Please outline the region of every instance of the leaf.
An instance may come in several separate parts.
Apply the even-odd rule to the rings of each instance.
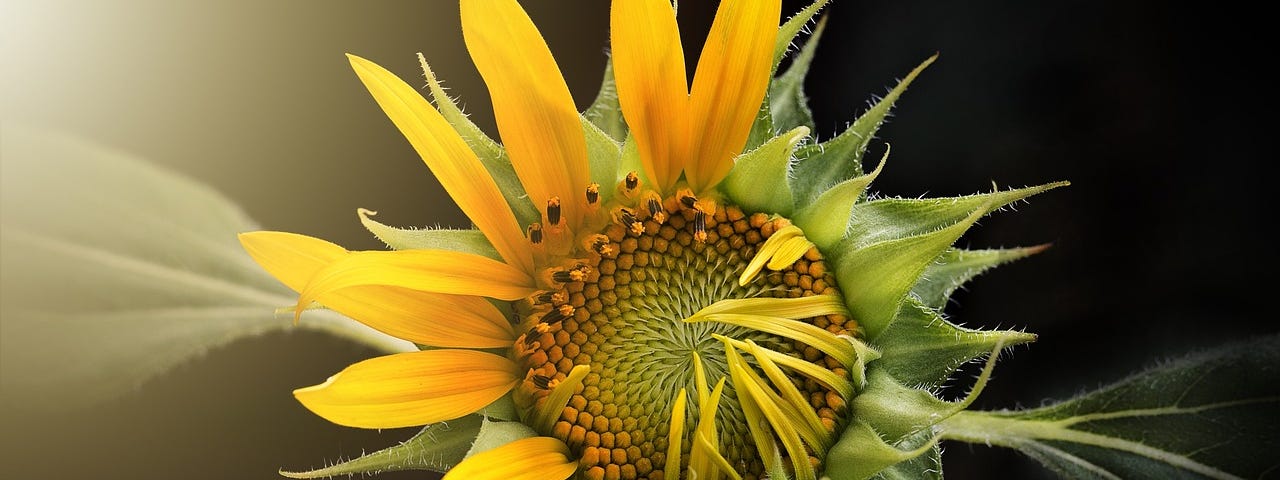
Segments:
[[[918,457],[929,455],[937,450],[936,439],[928,436],[929,432],[922,432],[923,443],[918,443],[914,437],[906,439],[902,442],[892,441],[887,442],[874,428],[856,417],[841,434],[839,441],[828,452],[827,463],[823,479],[856,480],[869,479],[887,470],[897,471],[891,467],[910,461]],[[911,472],[908,466],[904,466],[906,478],[922,478],[919,471]]]
[[[929,451],[913,458],[893,465],[880,471],[872,478],[882,480],[943,480],[943,470],[940,445],[935,443]],[[917,448],[930,440],[929,432],[923,432],[902,441],[902,448]]]
[[[426,62],[424,56],[419,52],[418,57],[431,94],[432,100],[438,110],[476,155],[502,192],[508,205],[522,226],[541,221],[541,214],[529,200],[523,186],[515,172],[503,147],[493,140],[471,121],[448,95]]]
[[[0,158],[4,174],[0,178],[0,253],[0,286],[3,290],[4,335],[0,336],[0,388],[21,404],[52,408],[80,406],[118,396],[167,369],[238,338],[292,327],[290,317],[274,315],[275,308],[295,303],[297,296],[258,267],[239,246],[235,234],[258,228],[226,198],[203,185],[109,149],[61,136],[6,125]],[[318,311],[299,326],[346,336],[386,352],[415,350],[411,343],[395,339],[331,312]]]
[[[722,184],[722,189],[736,202],[745,209],[786,215],[790,215],[793,204],[790,188],[786,180],[792,153],[796,144],[808,135],[809,131],[805,126],[797,128],[776,137],[758,148],[738,157],[733,168]]]
[[[799,53],[792,61],[786,72],[772,81],[769,87],[770,108],[774,127],[787,130],[801,126],[816,130],[812,114],[807,104],[808,100],[804,90],[804,81],[815,53],[819,39],[825,28],[826,17],[818,22],[816,28]]]
[[[1057,404],[1026,411],[963,412],[939,424],[943,436],[948,439],[1016,448],[1066,478],[1116,479],[1121,478],[1257,478],[1280,468],[1274,452],[1280,451],[1280,439],[1275,430],[1280,404],[1280,336],[1270,336],[1193,355],[1146,370],[1114,384]],[[1075,360],[1087,363],[1087,356]]]
[[[446,229],[442,228],[432,229],[405,229],[388,226],[372,219],[378,212],[361,208],[356,211],[362,224],[381,241],[391,248],[397,250],[422,249],[438,249],[470,253],[501,261],[501,257],[479,230]]]
[[[952,293],[966,282],[992,268],[1039,253],[1049,248],[1049,244],[1028,247],[1003,249],[972,250],[954,249],[946,251],[934,264],[927,267],[919,282],[912,289],[912,295],[921,300],[923,304],[931,308],[940,310],[945,306]]]
[[[883,369],[904,384],[934,387],[943,384],[958,367],[979,357],[989,354],[998,342],[1006,347],[1035,341],[1037,335],[1016,331],[988,331],[968,329],[951,324],[936,311],[921,304],[917,298],[907,300],[892,323],[877,337],[874,343],[883,356],[874,364]]]
[[[620,143],[625,140],[629,132],[627,125],[624,120],[618,99],[611,57],[606,65],[600,89],[594,101],[582,115],[616,142]]]
[[[390,471],[415,470],[446,471],[461,461],[475,442],[482,427],[482,422],[488,422],[477,415],[470,415],[451,421],[428,425],[413,437],[403,443],[327,467],[301,472],[279,471],[281,475],[290,478],[306,479],[336,477],[341,475],[376,474]]]
[[[927,59],[914,69],[893,89],[842,133],[827,142],[807,146],[796,153],[798,160],[795,170],[793,184],[799,186],[796,193],[797,198],[810,199],[825,191],[829,186],[862,174],[861,161],[869,143],[897,100],[915,78],[936,59],[936,55]]]

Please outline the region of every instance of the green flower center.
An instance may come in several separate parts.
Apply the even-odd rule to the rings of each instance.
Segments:
[[[608,225],[590,248],[597,252],[560,276],[564,289],[541,296],[522,316],[528,332],[517,341],[516,350],[529,374],[517,391],[517,400],[527,413],[544,406],[553,390],[578,366],[590,366],[548,431],[538,432],[564,440],[578,459],[585,478],[664,478],[673,403],[679,391],[696,392],[698,364],[711,384],[731,376],[724,344],[717,336],[752,343],[806,361],[847,379],[844,365],[810,345],[784,337],[729,323],[684,321],[702,309],[723,300],[751,298],[792,298],[816,295],[840,295],[820,253],[813,247],[792,264],[779,270],[766,270],[743,287],[738,280],[769,237],[790,222],[761,213],[747,214],[735,206],[722,206],[709,216],[688,202],[651,202],[644,221],[633,216]],[[745,478],[761,477],[763,468],[732,382],[728,382],[718,406],[716,424],[720,454]],[[843,425],[847,410],[839,394],[809,378],[790,371],[787,376],[805,397],[829,434]],[[799,319],[837,335],[853,335],[857,324],[842,314]],[[686,435],[696,427],[700,409],[695,395],[691,395],[684,426]],[[809,452],[811,463],[819,463],[825,452]],[[680,447],[687,465],[690,441]]]

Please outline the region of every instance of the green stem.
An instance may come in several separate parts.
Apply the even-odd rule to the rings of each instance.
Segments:
[[[1068,429],[1061,423],[1022,419],[1003,415],[999,412],[962,411],[938,424],[937,428],[940,438],[978,444],[992,445],[1024,450],[1034,447],[1046,447],[1041,441],[1072,443],[1120,451],[1149,458],[1213,478],[1224,479],[1236,479],[1241,478],[1183,456],[1133,441],[1079,430]],[[1072,455],[1073,463],[1085,461]],[[1057,451],[1052,445],[1047,445],[1051,449]],[[1060,455],[1070,455],[1060,451]]]

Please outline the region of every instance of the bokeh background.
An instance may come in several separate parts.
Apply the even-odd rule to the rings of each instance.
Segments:
[[[1265,17],[1221,2],[1176,8],[1160,2],[1086,0],[1061,2],[837,0],[807,86],[822,139],[831,137],[919,61],[938,51],[942,58],[915,83],[880,136],[895,147],[876,190],[889,196],[952,195],[1066,179],[1074,184],[985,220],[961,244],[984,247],[1055,243],[1046,253],[979,278],[947,311],[969,326],[1024,327],[1042,337],[1001,364],[978,407],[1006,408],[1066,397],[1171,356],[1278,329],[1274,321],[1271,239],[1261,229],[1273,220],[1271,183],[1262,166],[1273,160],[1275,92],[1261,68],[1275,55]],[[392,225],[468,225],[464,218],[352,75],[342,53],[359,53],[410,79],[418,73],[414,52],[422,52],[480,126],[494,132],[487,92],[467,58],[453,1],[386,2],[288,1],[173,2],[154,0],[2,0],[3,124],[39,124],[129,152],[206,182],[238,202],[264,227],[325,237],[353,249],[381,247],[356,221],[356,207],[376,209]],[[270,334],[216,350],[108,403],[87,409],[49,413],[6,403],[0,415],[0,468],[5,478],[275,478],[277,468],[305,468],[398,443],[413,431],[365,431],[329,425],[293,402],[290,389],[315,382],[374,352],[316,333]],[[524,1],[555,54],[580,107],[592,101],[606,57],[608,2]],[[948,478],[1038,478],[1044,473],[1014,452],[951,443],[945,457]],[[685,48],[693,66],[715,3],[686,1],[679,5]],[[399,473],[384,478],[432,478],[420,473]],[[795,11],[807,2],[787,1],[784,11]]]

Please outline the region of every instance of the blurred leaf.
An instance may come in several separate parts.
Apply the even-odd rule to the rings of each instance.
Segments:
[[[1280,437],[1276,430],[1280,409],[1280,336],[1272,336],[1190,356],[1152,368],[1103,388],[1054,405],[1025,411],[963,412],[939,424],[943,438],[1019,449],[1065,478],[1115,479],[1122,478],[1216,478],[1220,479],[1257,478],[1280,468],[1275,453],[1280,451]],[[1074,360],[1086,364],[1090,359],[1083,356]]]
[[[775,128],[788,130],[800,126],[805,126],[812,131],[816,130],[811,111],[807,105],[808,99],[804,91],[804,81],[813,58],[821,35],[825,28],[826,22],[824,17],[817,26],[797,56],[793,58],[792,62],[785,73],[770,82],[769,89],[770,110]]]
[[[3,333],[0,337],[0,386],[8,401],[39,407],[79,406],[119,395],[171,367],[238,338],[291,327],[291,317],[274,315],[274,309],[297,301],[294,294],[259,268],[240,247],[235,234],[258,228],[235,205],[208,187],[109,149],[61,136],[6,126],[3,132],[0,184],[0,286],[3,290]],[[380,333],[331,312],[323,310],[299,325],[348,337],[387,352],[414,350],[413,345]]]
[[[361,208],[357,212],[362,225],[390,248],[397,250],[424,249],[438,249],[470,253],[501,261],[501,257],[480,230],[470,229],[428,228],[422,229],[392,227],[371,219],[377,212]]]
[[[307,479],[364,474],[374,474],[391,471],[410,470],[425,470],[444,472],[461,461],[475,442],[485,420],[480,415],[469,415],[455,420],[428,425],[413,437],[403,443],[324,468],[301,472],[280,471],[281,475],[291,478]]]

